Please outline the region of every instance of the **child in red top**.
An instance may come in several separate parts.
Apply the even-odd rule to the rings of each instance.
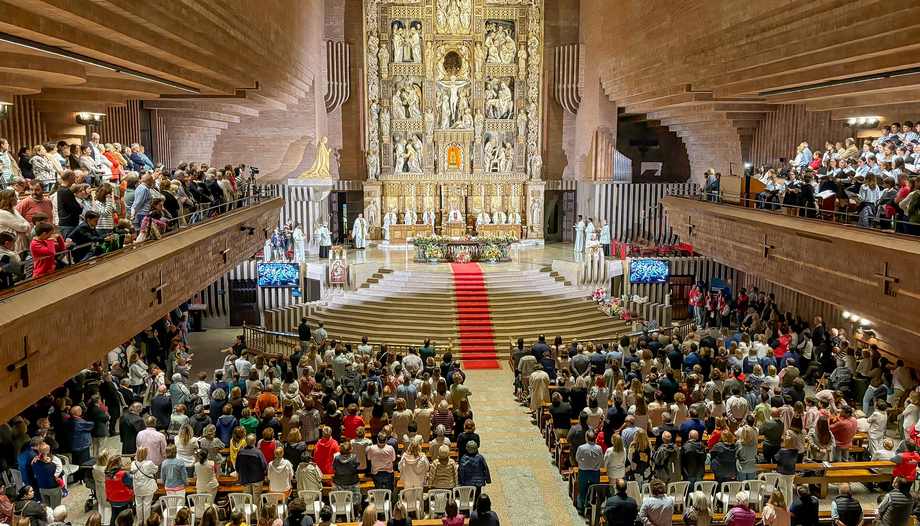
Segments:
[[[54,256],[58,253],[63,252],[71,244],[70,240],[64,241],[59,234],[54,233],[54,228],[51,224],[45,223],[38,223],[35,228],[35,237],[31,242],[30,249],[33,260],[33,277],[38,277],[44,275],[49,274],[55,270],[56,264]]]
[[[348,406],[347,410],[348,414],[343,418],[343,426],[342,437],[345,439],[351,440],[356,438],[356,432],[359,427],[364,427],[366,424],[363,419],[358,413],[358,405],[353,403]]]

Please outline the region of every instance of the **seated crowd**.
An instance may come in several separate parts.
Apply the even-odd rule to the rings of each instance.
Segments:
[[[605,505],[608,525],[632,525],[637,518],[646,526],[671,525],[673,515],[682,511],[684,524],[709,524],[718,506],[729,512],[724,524],[753,526],[758,510],[765,525],[818,524],[818,501],[812,494],[822,495],[828,483],[853,482],[890,489],[876,512],[882,524],[906,524],[919,495],[911,493],[918,465],[920,402],[916,374],[900,360],[890,361],[873,345],[859,350],[843,329],[828,328],[819,316],[810,323],[790,314],[780,315],[771,295],[756,291],[749,297],[743,289],[735,300],[712,296],[699,308],[698,321],[686,335],[644,332],[635,340],[624,336],[619,343],[564,342],[558,336],[551,346],[542,334],[531,347],[521,338],[511,352],[518,394],[541,423],[560,470],[578,480],[570,489],[578,511]],[[861,505],[850,496],[850,486],[841,484],[831,514],[837,526],[858,526],[863,518]],[[806,465],[802,463],[846,463],[856,460],[874,461],[876,465]],[[805,477],[801,486],[795,484],[796,476]],[[589,491],[597,483],[611,484]]]
[[[222,170],[182,162],[174,171],[152,162],[138,143],[124,148],[119,144],[100,144],[99,135],[94,133],[86,145],[70,145],[63,141],[19,149],[19,163],[14,163],[6,139],[0,140],[0,289],[7,288],[19,281],[48,274],[59,268],[93,258],[148,239],[157,239],[168,231],[189,225],[235,206],[242,194],[244,165],[235,168],[228,165]]]
[[[807,143],[803,142],[797,148],[794,158],[783,166],[777,167],[766,165],[753,168],[752,175],[762,181],[766,187],[756,198],[758,207],[775,211],[781,208],[788,214],[839,221],[852,219],[861,227],[893,231],[920,236],[920,123],[907,122],[883,126],[881,137],[864,139],[860,149],[853,137],[838,142],[826,141],[823,150],[812,151]],[[707,183],[707,194],[718,192],[718,179],[711,174]]]
[[[224,367],[211,373],[190,373],[193,356],[187,343],[185,317],[177,310],[132,339],[0,428],[0,472],[15,473],[25,486],[6,488],[6,497],[0,495],[0,523],[11,523],[1,512],[12,502],[13,515],[32,518],[31,526],[42,526],[61,501],[69,466],[79,466],[71,476],[94,487],[100,510],[86,524],[143,525],[213,523],[219,515],[231,525],[294,526],[327,525],[339,517],[375,526],[381,513],[390,526],[411,525],[410,515],[443,519],[444,525],[499,525],[483,487],[491,482],[488,465],[482,455],[464,372],[448,353],[438,364],[435,348],[428,343],[400,357],[384,344],[375,349],[365,340],[355,347],[328,339],[322,324],[311,333],[305,319],[299,330],[303,344],[288,357],[268,357],[248,351],[242,336],[228,349]]]

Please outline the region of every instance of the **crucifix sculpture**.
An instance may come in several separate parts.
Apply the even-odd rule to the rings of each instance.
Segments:
[[[23,357],[7,366],[7,371],[12,372],[18,370],[20,374],[19,380],[11,383],[9,390],[10,392],[19,387],[29,387],[30,381],[29,360],[33,357],[38,354],[38,350],[30,349],[28,342],[28,336],[23,336]]]
[[[885,262],[883,265],[882,271],[875,273],[875,277],[879,279],[885,295],[892,297],[897,297],[897,291],[893,289],[893,284],[897,284],[900,280],[893,276],[889,275],[889,263]]]
[[[768,238],[767,234],[763,234],[763,240],[761,244],[763,251],[763,258],[769,258],[769,251],[775,248],[775,246],[768,243]]]
[[[163,279],[163,272],[161,269],[159,272],[159,283],[155,286],[151,288],[151,293],[156,293],[156,305],[163,305],[163,290],[167,284]],[[152,300],[149,306],[153,307],[154,303]]]

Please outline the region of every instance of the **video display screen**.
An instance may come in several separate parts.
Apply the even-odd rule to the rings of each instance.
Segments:
[[[634,283],[667,283],[669,276],[669,267],[668,262],[664,260],[642,259],[638,259],[630,261],[630,281]]]
[[[258,286],[263,287],[286,288],[296,288],[300,286],[300,265],[296,263],[258,263]]]

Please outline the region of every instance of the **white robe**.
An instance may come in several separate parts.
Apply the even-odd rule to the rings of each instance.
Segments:
[[[417,217],[414,211],[408,210],[404,215],[404,224],[409,225],[413,225],[417,223]]]
[[[390,239],[390,233],[389,229],[391,225],[398,224],[397,215],[393,212],[389,212],[385,214],[383,219],[384,239],[388,242]]]
[[[294,260],[299,263],[303,263],[305,260],[305,236],[300,228],[295,228],[292,234],[294,254]]]
[[[493,224],[505,224],[507,220],[507,216],[504,212],[498,211],[493,214]]]
[[[435,212],[427,211],[423,214],[422,220],[423,224],[434,225],[436,218]]]
[[[265,243],[263,250],[263,258],[265,262],[270,262],[272,259],[272,248],[271,239],[267,239]]]
[[[604,225],[601,230],[600,239],[601,244],[611,244],[610,234],[610,230],[609,225]]]
[[[458,210],[452,210],[449,215],[449,217],[448,221],[451,222],[463,222],[463,218],[461,212]]]
[[[478,215],[476,223],[477,225],[484,224],[490,224],[490,218],[488,214],[484,212],[483,212]]]
[[[585,221],[579,221],[576,225],[575,229],[576,229],[575,245],[574,250],[577,252],[583,252],[585,245]]]
[[[322,226],[317,229],[315,235],[318,242],[319,246],[331,246],[332,243],[331,239],[331,235],[327,227]]]
[[[509,216],[508,220],[509,224],[519,225],[522,223],[522,219],[520,214],[515,212],[512,212]]]
[[[596,228],[593,222],[588,222],[586,223],[585,232],[585,238],[586,240],[590,240],[591,236],[591,234],[595,233],[596,229]]]
[[[356,249],[365,248],[367,247],[367,221],[361,217],[355,220],[353,227],[353,235]]]

